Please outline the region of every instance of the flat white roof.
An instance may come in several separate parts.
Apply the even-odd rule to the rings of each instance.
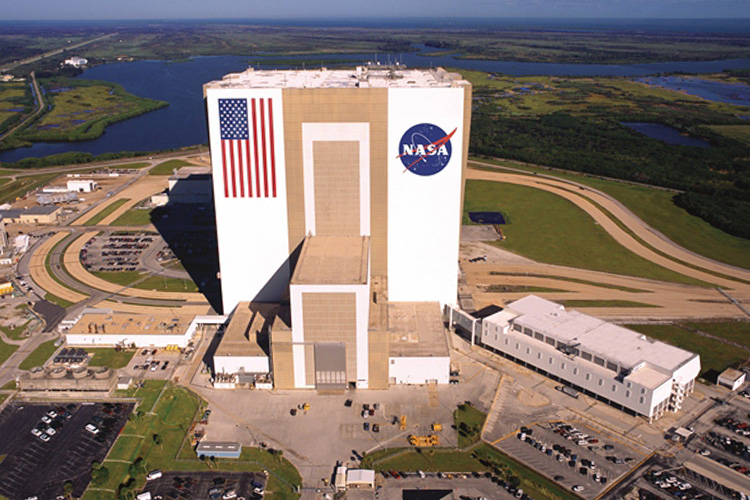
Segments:
[[[633,368],[645,361],[654,368],[671,374],[682,365],[697,355],[693,353],[650,338],[640,333],[601,320],[573,310],[566,310],[562,305],[531,295],[508,304],[508,309],[519,315],[512,321],[560,341],[571,345],[618,364],[622,368]]]
[[[392,88],[444,88],[470,84],[457,73],[449,73],[442,68],[432,69],[407,69],[403,66],[390,66],[369,65],[347,70],[330,70],[325,68],[310,70],[257,70],[250,68],[243,72],[225,75],[223,79],[206,83],[203,89],[214,88]]]

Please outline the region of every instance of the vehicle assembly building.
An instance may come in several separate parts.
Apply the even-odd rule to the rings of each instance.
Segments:
[[[696,354],[647,337],[639,333],[572,310],[550,301],[531,295],[506,305],[505,309],[483,319],[481,326],[481,343],[493,350],[621,409],[651,420],[658,418],[668,411],[678,411],[682,406],[684,398],[693,391],[695,380],[700,371],[700,357]]]
[[[441,314],[442,305],[456,302],[460,227],[471,108],[471,84],[446,70],[412,70],[401,67],[367,66],[349,70],[277,71],[247,70],[204,85],[209,128],[223,305],[225,315],[242,305],[232,337],[241,343],[242,334],[267,336],[275,387],[284,388],[384,388],[390,383],[448,383],[449,356]],[[279,304],[273,318],[257,320],[269,310],[252,304]],[[222,364],[227,367],[232,353],[222,349]],[[253,356],[260,351],[244,345]],[[251,331],[259,323],[263,331]]]

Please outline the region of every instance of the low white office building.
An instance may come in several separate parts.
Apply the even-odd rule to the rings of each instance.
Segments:
[[[67,191],[74,192],[90,192],[95,191],[98,187],[98,183],[92,180],[75,179],[73,180],[67,180]]]
[[[532,295],[511,303],[504,309],[482,320],[481,343],[499,353],[623,410],[652,420],[660,417],[667,411],[679,411],[685,397],[693,390],[694,382],[700,371],[700,359],[698,355],[662,342],[649,338],[642,334],[563,307],[553,302]]]

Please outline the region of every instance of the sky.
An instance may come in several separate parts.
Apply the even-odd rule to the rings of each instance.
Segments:
[[[355,19],[368,17],[389,18],[418,17],[441,18],[473,17],[592,18],[750,18],[750,0],[407,0],[159,0],[35,0],[23,2],[15,0],[0,0],[0,20],[78,20],[133,19],[296,19],[344,18]]]

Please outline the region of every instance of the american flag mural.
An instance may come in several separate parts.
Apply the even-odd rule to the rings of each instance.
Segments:
[[[276,197],[275,147],[273,125],[273,100],[269,98],[232,98],[228,99],[218,99],[224,198],[237,198],[256,197],[263,198]]]

